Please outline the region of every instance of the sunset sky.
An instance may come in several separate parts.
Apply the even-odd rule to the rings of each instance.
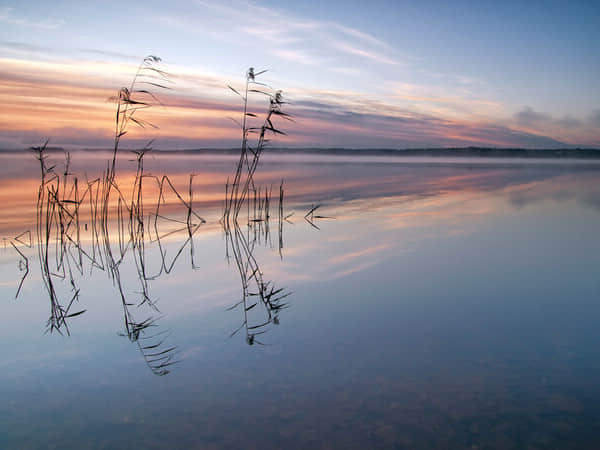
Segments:
[[[110,148],[113,133],[115,105],[107,100],[122,86],[128,85],[141,59],[149,53],[163,58],[162,68],[171,74],[170,91],[156,92],[165,106],[155,108],[150,117],[160,130],[133,133],[129,145],[146,138],[157,138],[155,148],[236,147],[240,133],[231,119],[240,117],[240,100],[227,86],[241,87],[247,67],[269,69],[262,81],[283,91],[296,122],[280,124],[288,135],[275,141],[279,146],[302,147],[402,148],[464,146],[548,148],[600,146],[600,4],[593,2],[513,2],[303,1],[147,1],[143,2],[1,1],[0,8],[0,148],[24,148],[50,139],[52,146]]]

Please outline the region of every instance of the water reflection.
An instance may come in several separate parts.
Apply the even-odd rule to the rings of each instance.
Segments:
[[[265,241],[269,240],[268,218],[265,222],[256,222],[247,227],[246,234],[242,231],[237,221],[225,226],[226,239],[240,276],[242,288],[242,299],[228,310],[240,307],[243,313],[243,322],[230,336],[237,334],[241,329],[245,329],[246,341],[249,345],[258,344],[264,344],[257,337],[267,332],[270,325],[279,325],[279,313],[288,306],[283,300],[292,294],[284,288],[276,287],[274,282],[266,279],[254,255],[255,246],[260,244],[263,233]],[[282,234],[280,234],[279,249],[282,250]]]
[[[205,221],[192,210],[191,186],[187,201],[175,190],[167,175],[159,179],[144,173],[143,162],[145,151],[137,152],[137,168],[130,199],[126,199],[121,189],[114,179],[114,165],[99,178],[85,182],[84,189],[80,189],[79,178],[70,171],[70,156],[68,153],[62,174],[47,163],[46,148],[42,146],[35,149],[41,170],[41,181],[38,193],[36,230],[38,254],[43,282],[50,301],[51,311],[47,324],[49,331],[70,334],[68,321],[86,312],[77,308],[80,294],[79,281],[94,270],[105,272],[113,284],[121,301],[124,323],[124,335],[137,346],[148,367],[155,375],[166,375],[175,361],[175,347],[166,345],[168,330],[161,330],[159,324],[160,312],[150,293],[148,281],[169,272],[184,248],[190,245],[190,261],[194,268],[192,236]],[[166,218],[184,226],[188,236],[171,264],[167,265],[161,242],[164,238],[158,230],[158,218],[162,217],[160,207],[169,188],[187,209],[186,222]],[[154,218],[155,239],[158,244],[161,261],[159,273],[151,274],[147,272],[146,234],[150,229],[145,220]],[[127,260],[133,260],[137,275],[136,295],[130,295],[121,276],[121,267]],[[145,207],[141,184],[148,179],[157,183],[159,195],[155,203],[151,208]],[[81,209],[89,207],[88,221],[82,225]]]
[[[72,265],[81,300],[69,312],[88,311],[66,321],[75,339],[24,337],[13,327],[41,323],[33,293],[37,272],[27,234],[5,241],[14,278],[2,286],[13,297],[18,285],[18,255],[10,241],[29,259],[30,272],[19,297],[28,301],[32,317],[24,316],[25,302],[10,302],[4,332],[9,345],[4,363],[4,436],[15,436],[20,416],[27,432],[32,421],[55,424],[62,441],[89,439],[88,424],[94,422],[105,440],[136,445],[168,444],[184,435],[196,447],[244,448],[249,441],[263,447],[338,445],[342,442],[367,448],[403,446],[452,448],[489,447],[568,447],[568,442],[589,442],[598,416],[598,349],[588,344],[597,340],[598,211],[586,202],[598,192],[598,171],[585,167],[491,166],[471,171],[464,165],[429,165],[299,164],[291,169],[282,162],[264,160],[236,220],[223,225],[224,205],[208,208],[202,196],[206,189],[223,194],[227,170],[236,167],[232,159],[207,167],[203,158],[191,159],[187,168],[176,155],[176,171],[161,156],[156,161],[146,153],[141,180],[141,214],[135,212],[137,156],[130,176],[117,179],[125,203],[115,190],[109,200],[109,240],[133,322],[156,318],[152,326],[140,332],[139,345],[147,347],[141,337],[157,331],[157,350],[145,349],[152,356],[177,345],[173,361],[182,360],[168,379],[144,376],[146,368],[127,340],[111,337],[112,321],[123,314],[122,302],[98,302],[120,296],[109,272],[95,266],[107,267],[102,233],[93,232],[87,182],[80,182],[79,221],[83,274],[78,269],[78,247],[68,241],[64,279],[52,275],[62,306],[72,297],[66,267]],[[55,250],[60,250],[59,221],[54,217],[48,255],[52,274],[57,272]],[[137,267],[142,263],[147,297],[167,315],[154,311],[145,299]],[[157,210],[162,177],[147,167],[165,167],[172,185],[162,180],[162,199]],[[303,219],[311,215],[334,216],[337,220],[315,219],[319,232]],[[75,223],[65,212],[68,235],[76,242]],[[36,418],[27,403],[36,397],[43,419]],[[142,220],[143,241],[129,238]],[[183,171],[192,166],[209,174],[191,177]],[[84,423],[72,421],[90,410],[97,414]],[[262,424],[282,418],[277,428],[265,430]],[[270,300],[292,292],[274,308]],[[105,431],[109,426],[123,431],[118,437]],[[53,433],[39,432],[40,441]],[[80,169],[69,169],[87,180]],[[63,204],[73,215],[74,204]],[[226,336],[239,328],[232,341]]]
[[[181,256],[187,253],[190,270],[197,270],[200,266],[196,259],[195,234],[208,223],[197,211],[194,204],[194,174],[189,175],[185,193],[181,192],[168,175],[156,176],[144,169],[148,148],[135,152],[136,171],[126,184],[117,181],[114,161],[98,178],[83,180],[71,168],[71,155],[67,153],[63,165],[49,163],[46,145],[33,149],[39,165],[41,179],[37,194],[35,241],[43,284],[50,302],[50,316],[47,322],[47,331],[70,335],[69,321],[87,312],[80,307],[81,281],[98,272],[106,273],[122,306],[124,330],[121,334],[135,344],[151,372],[160,376],[168,374],[171,366],[177,362],[177,347],[168,344],[169,330],[160,326],[162,315],[150,288],[150,282],[171,273]],[[259,187],[254,181],[255,161],[249,166],[250,170],[241,171],[234,184],[226,184],[224,209],[219,223],[224,233],[226,258],[235,262],[241,284],[241,299],[228,309],[241,309],[242,323],[230,336],[244,329],[247,344],[264,344],[259,338],[270,326],[279,324],[279,314],[289,305],[285,301],[292,293],[266,277],[254,253],[258,246],[273,247],[271,226],[272,216],[276,215],[277,250],[282,259],[284,244],[283,231],[284,223],[290,224],[293,213],[284,211],[284,180],[279,183],[278,200],[273,200],[273,186]],[[17,298],[29,273],[29,260],[18,246],[24,245],[30,248],[34,245],[30,230],[14,237],[9,243],[19,255],[18,269],[23,272],[16,294]],[[303,218],[317,230],[316,220],[328,218],[314,213],[318,205],[312,207]],[[134,267],[135,276],[122,276],[122,269],[127,266]]]
[[[18,261],[18,265],[19,271],[23,273],[23,274],[20,278],[19,284],[15,296],[17,299],[22,288],[23,284],[25,280],[29,274],[29,260],[21,250],[15,244],[15,242],[24,246],[28,248],[32,247],[31,235],[31,231],[26,231],[16,236],[9,242],[12,247],[18,254],[20,258]],[[25,237],[27,237],[27,241],[22,240]]]

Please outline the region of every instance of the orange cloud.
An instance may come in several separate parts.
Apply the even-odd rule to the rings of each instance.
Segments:
[[[115,104],[107,101],[108,97],[115,96],[118,87],[130,83],[135,66],[121,64],[62,62],[35,62],[0,58],[0,101],[5,106],[0,113],[0,146],[22,147],[36,144],[50,136],[54,145],[81,147],[110,147],[114,130]],[[285,146],[375,147],[401,148],[479,145],[537,147],[556,147],[564,144],[547,137],[501,125],[470,121],[468,117],[460,119],[451,111],[441,108],[438,113],[423,113],[359,93],[306,91],[291,89],[291,103],[285,107],[294,115],[296,124],[281,123],[282,131],[289,131],[289,136],[277,136],[277,144]],[[134,146],[153,138],[159,138],[158,146],[164,148],[233,147],[240,142],[240,130],[229,118],[240,119],[242,102],[215,76],[201,76],[190,73],[189,69],[174,67],[172,90],[156,90],[163,105],[142,112],[144,119],[158,126],[159,131],[130,128],[127,142]],[[263,112],[267,107],[266,99],[256,99],[252,111]],[[446,98],[414,98],[444,103]]]

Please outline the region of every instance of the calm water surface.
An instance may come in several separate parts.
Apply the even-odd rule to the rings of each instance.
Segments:
[[[60,266],[55,239],[46,243],[56,295],[64,304],[80,292],[70,312],[86,311],[67,319],[68,333],[46,332],[52,306],[40,263],[40,241],[36,231],[36,203],[40,181],[39,163],[30,155],[0,155],[0,237],[5,239],[0,255],[0,288],[2,303],[0,382],[0,448],[600,448],[600,165],[591,162],[366,158],[266,155],[256,174],[256,184],[272,189],[269,222],[248,222],[247,217],[226,233],[221,222],[226,179],[236,170],[234,156],[146,156],[145,174],[168,175],[176,191],[188,202],[189,174],[194,172],[191,228],[187,226],[187,209],[172,190],[165,189],[159,215],[151,215],[159,192],[150,177],[144,183],[143,281],[140,277],[139,258],[118,220],[110,220],[107,235],[117,259],[121,291],[107,268],[72,249]],[[71,170],[83,187],[106,168],[107,155],[73,154]],[[251,276],[245,309],[242,300],[244,273],[260,273],[265,284],[287,307],[271,311],[258,298]],[[80,216],[81,249],[91,256],[106,251],[93,237],[93,215],[87,209]],[[154,350],[127,336],[127,318],[138,323],[153,317],[153,325],[142,332],[165,340]],[[124,198],[130,199],[136,166],[125,157],[119,163],[118,179]],[[152,371],[151,352],[174,355],[169,374],[159,377]],[[61,154],[51,154],[48,161],[63,170]],[[30,270],[16,299],[19,282],[26,271],[25,259]],[[283,178],[284,202],[279,212],[279,187]],[[152,309],[140,292],[145,292],[158,308]]]

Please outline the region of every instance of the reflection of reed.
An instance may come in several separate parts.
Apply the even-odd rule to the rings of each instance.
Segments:
[[[17,267],[19,271],[23,273],[19,281],[18,287],[14,298],[17,299],[20,293],[25,280],[29,274],[29,260],[25,254],[21,251],[19,247],[23,247],[32,248],[32,240],[31,231],[27,230],[12,238],[2,238],[5,250],[9,243],[19,256]]]
[[[304,219],[313,227],[318,230],[320,230],[320,228],[315,224],[315,220],[320,219],[332,219],[332,217],[324,216],[316,214],[315,213],[316,210],[322,206],[319,203],[317,206],[313,205],[309,211],[305,214]]]
[[[242,299],[229,309],[233,309],[239,306],[243,307],[243,320],[241,326],[230,335],[233,336],[243,328],[246,333],[246,340],[248,344],[261,343],[255,337],[266,332],[269,324],[279,324],[279,312],[287,306],[283,299],[292,294],[283,288],[276,288],[272,281],[265,281],[264,276],[253,254],[257,240],[248,241],[237,222],[233,222],[232,228],[227,227],[225,230],[228,247],[230,245],[237,268],[241,278],[242,290]],[[263,317],[258,319],[256,323],[251,322],[250,312],[259,305],[265,313]]]
[[[143,157],[146,150],[138,153],[137,168],[130,201],[126,200],[122,190],[106,171],[102,178],[86,182],[84,192],[80,193],[78,179],[68,172],[69,158],[67,157],[64,174],[58,175],[54,166],[48,166],[45,145],[35,149],[41,165],[41,182],[38,195],[37,216],[37,245],[43,282],[50,298],[51,312],[48,322],[49,331],[69,333],[68,319],[81,314],[86,310],[73,311],[73,306],[79,298],[78,280],[88,271],[99,270],[108,274],[119,295],[123,310],[125,335],[138,346],[150,369],[159,376],[168,373],[167,367],[173,364],[174,347],[164,348],[165,331],[156,331],[159,311],[149,292],[149,280],[169,272],[188,244],[193,265],[193,236],[204,220],[193,211],[191,197],[185,201],[168,177],[164,176],[159,179],[143,172]],[[180,247],[172,262],[168,265],[165,259],[166,253],[161,242],[165,237],[159,233],[157,222],[158,216],[177,221],[160,214],[160,207],[165,201],[164,191],[170,189],[186,208],[185,232],[188,237]],[[161,263],[159,273],[147,274],[146,242],[152,238],[147,236],[151,223],[154,223],[155,240],[158,244]],[[132,299],[124,287],[121,276],[121,266],[129,257],[133,258],[137,275],[137,300]],[[154,179],[159,187],[158,200],[149,208],[144,205],[142,191],[144,179]],[[81,212],[89,204],[89,228],[87,223],[81,228]],[[69,286],[71,292],[66,300],[58,291],[58,283]],[[109,181],[112,185],[108,198],[101,194]],[[192,176],[188,192],[192,193]]]
[[[60,331],[64,329],[68,335],[69,331],[66,319],[83,313],[84,311],[71,312],[72,305],[79,298],[79,290],[76,285],[71,263],[77,264],[77,260],[69,257],[72,248],[71,243],[77,248],[81,249],[80,240],[73,240],[72,229],[74,214],[78,214],[78,208],[72,211],[72,206],[75,202],[72,197],[77,184],[68,185],[73,188],[67,195],[67,180],[70,176],[69,169],[70,157],[66,160],[63,183],[55,172],[53,166],[47,166],[46,143],[42,146],[35,148],[41,169],[41,183],[38,191],[37,208],[37,229],[38,253],[43,281],[49,296],[51,307],[51,313],[48,323],[49,331]],[[58,279],[64,280],[68,279],[72,294],[68,302],[61,302],[54,283]],[[79,239],[79,232],[74,239]]]
[[[15,251],[19,254],[20,258],[18,266],[20,271],[24,272],[19,282],[18,288],[15,295],[17,299],[22,288],[23,284],[29,273],[29,261],[27,257],[20,251],[13,241],[10,241],[11,246],[13,247]]]

